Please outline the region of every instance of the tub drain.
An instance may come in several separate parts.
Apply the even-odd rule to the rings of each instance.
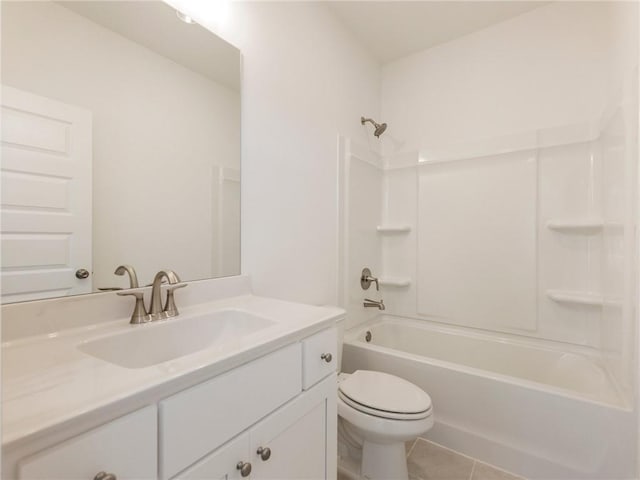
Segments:
[[[365,338],[366,342],[370,342],[372,339],[372,335],[371,331],[366,331]]]

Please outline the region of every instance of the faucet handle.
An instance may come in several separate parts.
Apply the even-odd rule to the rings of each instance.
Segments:
[[[135,324],[145,323],[151,321],[152,318],[147,311],[144,304],[144,291],[123,291],[116,294],[122,296],[135,296],[136,301],[133,313],[132,312],[130,323]]]
[[[376,284],[376,290],[379,291],[379,285],[378,278],[372,276],[371,270],[365,266],[361,273],[360,283],[363,290],[367,290],[370,286],[372,282]]]

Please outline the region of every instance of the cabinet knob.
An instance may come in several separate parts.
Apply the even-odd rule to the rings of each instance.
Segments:
[[[246,477],[250,475],[252,468],[251,464],[249,462],[245,462],[239,461],[236,467],[240,472],[242,477]]]
[[[332,361],[332,357],[331,353],[324,353],[319,357],[323,360],[328,363],[329,363]]]
[[[93,480],[117,480],[117,477],[113,474],[107,473],[103,471],[102,471],[98,473],[97,473],[94,478]]]
[[[257,454],[260,455],[260,456],[263,461],[267,461],[270,457],[271,456],[271,452],[270,448],[266,447],[259,447],[257,450]]]

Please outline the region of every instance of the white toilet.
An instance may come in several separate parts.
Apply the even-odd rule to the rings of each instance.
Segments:
[[[427,432],[433,425],[433,411],[430,396],[412,383],[393,375],[374,371],[359,370],[351,374],[340,373],[338,381],[338,395],[339,435],[343,451],[348,451],[351,457],[359,461],[359,472],[342,472],[373,480],[408,480],[405,443]]]

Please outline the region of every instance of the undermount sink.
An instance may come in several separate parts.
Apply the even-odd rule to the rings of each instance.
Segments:
[[[116,365],[131,369],[142,368],[162,363],[215,346],[228,346],[242,337],[272,326],[276,322],[240,310],[226,309],[211,313],[185,318],[176,317],[171,319],[135,326],[124,332],[79,344],[78,349],[87,354]]]

